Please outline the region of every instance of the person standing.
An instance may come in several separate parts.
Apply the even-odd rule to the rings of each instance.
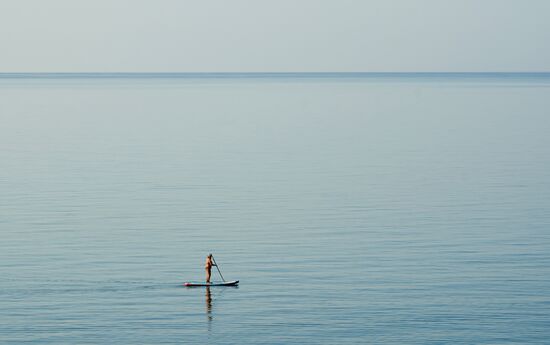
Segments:
[[[212,254],[209,254],[206,259],[205,265],[206,277],[206,283],[210,283],[211,276],[211,272],[212,266],[218,266],[213,262],[213,258]]]

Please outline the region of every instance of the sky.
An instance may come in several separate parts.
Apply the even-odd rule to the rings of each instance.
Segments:
[[[405,72],[448,71],[452,72],[509,71],[550,71],[550,0],[192,0],[0,0],[0,72],[329,72]]]

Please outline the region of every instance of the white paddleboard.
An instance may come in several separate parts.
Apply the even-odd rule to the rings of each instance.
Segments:
[[[183,283],[184,286],[189,287],[200,287],[219,286],[234,286],[238,285],[239,281],[237,279],[236,281],[216,282],[207,283],[203,282],[187,282]]]

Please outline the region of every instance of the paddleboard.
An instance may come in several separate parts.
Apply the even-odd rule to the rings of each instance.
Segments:
[[[187,287],[195,287],[224,286],[234,286],[238,285],[239,281],[235,281],[217,282],[210,283],[200,282],[185,282],[183,285]]]

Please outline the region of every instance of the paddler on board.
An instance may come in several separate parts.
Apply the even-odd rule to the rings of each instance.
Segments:
[[[206,283],[210,283],[211,273],[212,266],[218,266],[214,263],[212,254],[209,254],[206,259],[205,265],[206,277]]]

